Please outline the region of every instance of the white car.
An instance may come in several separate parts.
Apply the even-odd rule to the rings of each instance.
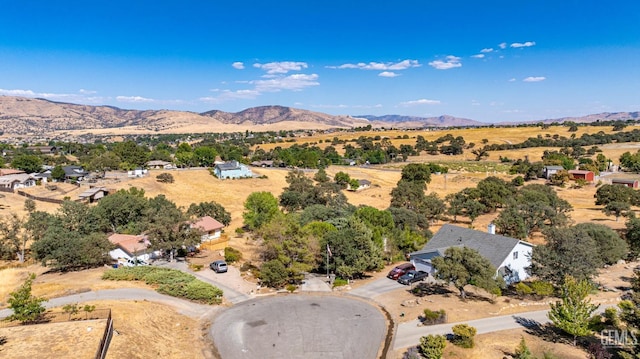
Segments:
[[[146,266],[150,265],[145,261],[140,259],[128,259],[127,261],[122,263],[122,265],[127,267],[142,266]]]

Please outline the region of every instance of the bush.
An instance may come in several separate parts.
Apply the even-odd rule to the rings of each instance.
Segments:
[[[544,297],[553,295],[555,291],[553,286],[551,283],[543,281],[533,281],[529,285],[533,291],[536,295]]]
[[[333,283],[333,287],[335,288],[336,287],[344,286],[348,284],[348,281],[345,279],[340,278],[336,278]]]
[[[168,173],[163,173],[158,175],[157,174],[156,179],[157,181],[163,183],[174,183],[174,178],[172,174]]]
[[[514,178],[513,178],[511,182],[514,186],[519,187],[519,186],[523,186],[525,181],[523,177],[522,176],[518,176]]]
[[[533,293],[533,289],[524,283],[522,282],[520,282],[516,284],[514,289],[519,296],[524,296],[529,295]]]
[[[277,288],[282,287],[287,281],[288,277],[288,273],[284,265],[280,261],[276,260],[272,260],[263,264],[260,270],[260,275],[259,277],[263,285],[270,287]]]
[[[419,348],[420,352],[425,358],[430,359],[438,359],[442,358],[443,353],[446,346],[446,338],[441,335],[428,335],[420,338],[420,343]]]
[[[293,284],[289,284],[286,286],[286,290],[291,293],[293,293],[297,288],[297,286]]]
[[[232,263],[237,262],[242,259],[242,253],[238,250],[232,247],[225,247],[224,251],[225,261],[228,263]]]
[[[446,314],[445,310],[442,309],[437,311],[433,311],[427,308],[425,308],[423,312],[422,323],[426,325],[440,324],[446,322]]]
[[[223,292],[218,288],[195,278],[194,276],[180,271],[166,268],[142,266],[114,269],[110,269],[103,274],[102,279],[107,280],[116,280],[143,281],[150,285],[157,286],[156,290],[160,293],[176,297],[183,298],[202,303],[211,304],[221,304]]]
[[[205,266],[201,264],[189,264],[190,269],[196,272],[202,270],[202,268]]]
[[[477,332],[476,328],[472,327],[467,324],[459,324],[452,327],[453,335],[452,343],[463,348],[474,348],[474,338]]]

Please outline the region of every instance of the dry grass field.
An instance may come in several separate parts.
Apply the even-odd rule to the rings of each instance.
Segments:
[[[267,177],[238,180],[219,180],[203,169],[191,170],[152,170],[148,177],[109,182],[106,187],[116,190],[136,187],[144,189],[148,198],[161,194],[186,209],[192,202],[215,201],[223,205],[232,215],[232,223],[224,231],[230,235],[230,245],[248,251],[255,249],[250,239],[233,236],[235,229],[242,226],[243,205],[250,192],[267,191],[278,197],[286,185],[287,170],[275,168],[253,168],[254,173]],[[108,358],[149,358],[154,357],[191,358],[207,356],[207,344],[202,334],[201,323],[194,319],[180,315],[171,307],[147,302],[95,302],[100,307],[112,307],[119,336],[114,337]],[[8,294],[23,282],[29,271],[38,274],[33,289],[34,294],[50,298],[88,290],[145,285],[126,282],[109,282],[100,280],[103,268],[73,273],[46,273],[46,269],[34,264],[21,268],[0,269],[0,307],[5,307]],[[338,133],[295,138],[297,143],[316,142],[321,146],[328,145],[333,137],[344,139],[378,135],[390,137],[396,146],[403,143],[414,144],[417,135],[433,140],[447,133],[464,137],[467,143],[474,142],[478,146],[485,137],[491,143],[516,143],[530,137],[559,134],[566,137],[570,135],[565,127],[553,127],[543,130],[539,128],[474,129],[444,131],[405,131]],[[356,192],[344,192],[350,203],[384,209],[390,205],[390,193],[400,178],[402,164],[395,163],[382,166],[332,166],[326,170],[331,178],[339,171],[347,172],[352,178],[370,180],[372,184],[371,188]],[[445,175],[433,175],[427,192],[436,192],[440,198],[468,187],[472,187],[491,174],[510,181],[514,176],[492,171],[500,156],[514,159],[528,157],[533,161],[539,160],[545,148],[530,149],[492,152],[489,159],[479,163],[480,169],[484,164],[487,169],[476,172],[453,170]],[[571,216],[575,223],[590,222],[602,223],[617,229],[624,228],[624,219],[616,222],[614,217],[606,217],[594,203],[595,186],[587,186],[580,189],[556,188],[559,195],[574,206]],[[498,358],[514,350],[524,331],[512,331],[478,336],[478,346],[472,350],[462,350],[449,345],[446,351],[446,358]],[[444,309],[451,308],[450,320],[466,320],[485,315],[503,314],[521,310],[518,303],[499,300],[491,306],[488,302],[461,303],[457,298],[431,298],[430,304]],[[532,350],[538,355],[549,349],[561,358],[582,358],[585,354],[571,347],[546,342],[524,334]],[[0,193],[0,216],[16,213],[25,217],[24,198],[15,194]],[[640,147],[639,143],[599,145],[605,155],[616,163],[620,155],[627,151],[636,152]],[[61,187],[57,192],[39,188],[29,189],[38,195],[61,199],[65,196],[75,199],[86,187]],[[398,306],[402,301],[411,298],[409,292],[380,299],[396,318],[408,308]],[[408,158],[412,162],[434,162],[469,161],[472,155],[466,154],[461,156],[426,155]],[[474,223],[475,228],[484,230],[497,214],[493,213],[480,216]],[[170,172],[176,181],[171,184],[157,182],[155,177],[162,172]],[[57,205],[37,201],[37,209],[52,212],[56,210]],[[586,130],[611,132],[611,128],[579,127],[576,137]],[[609,281],[619,280],[621,275],[608,271]],[[441,222],[431,226],[434,233],[441,226]],[[464,218],[460,218],[460,226],[470,225]],[[541,243],[543,239],[535,235],[532,242]],[[418,314],[407,312],[407,321]],[[270,148],[271,144],[263,144],[262,148]],[[285,147],[289,143],[272,145]],[[313,176],[314,171],[308,171],[307,176]],[[408,135],[408,139],[396,138]]]

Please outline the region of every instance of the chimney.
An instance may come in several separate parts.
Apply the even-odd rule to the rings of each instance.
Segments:
[[[488,233],[491,234],[495,234],[495,228],[496,228],[494,224],[492,223],[491,222],[488,226]]]

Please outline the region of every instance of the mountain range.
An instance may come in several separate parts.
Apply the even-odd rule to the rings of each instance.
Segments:
[[[435,117],[424,117],[393,115],[377,116],[366,115],[356,116],[340,116],[281,106],[263,106],[250,108],[236,113],[214,110],[201,113],[167,110],[138,110],[122,109],[111,106],[95,106],[57,102],[43,99],[7,96],[0,96],[0,133],[20,135],[45,135],[54,132],[88,132],[108,134],[147,133],[185,133],[263,131],[294,130],[365,127],[366,126],[392,128],[452,127],[467,126],[485,126],[489,124],[473,120],[446,115]],[[570,121],[577,122],[592,122],[600,120],[615,120],[640,119],[640,112],[599,113],[581,117],[570,117],[537,121],[546,123]],[[516,123],[501,123],[512,125]]]

